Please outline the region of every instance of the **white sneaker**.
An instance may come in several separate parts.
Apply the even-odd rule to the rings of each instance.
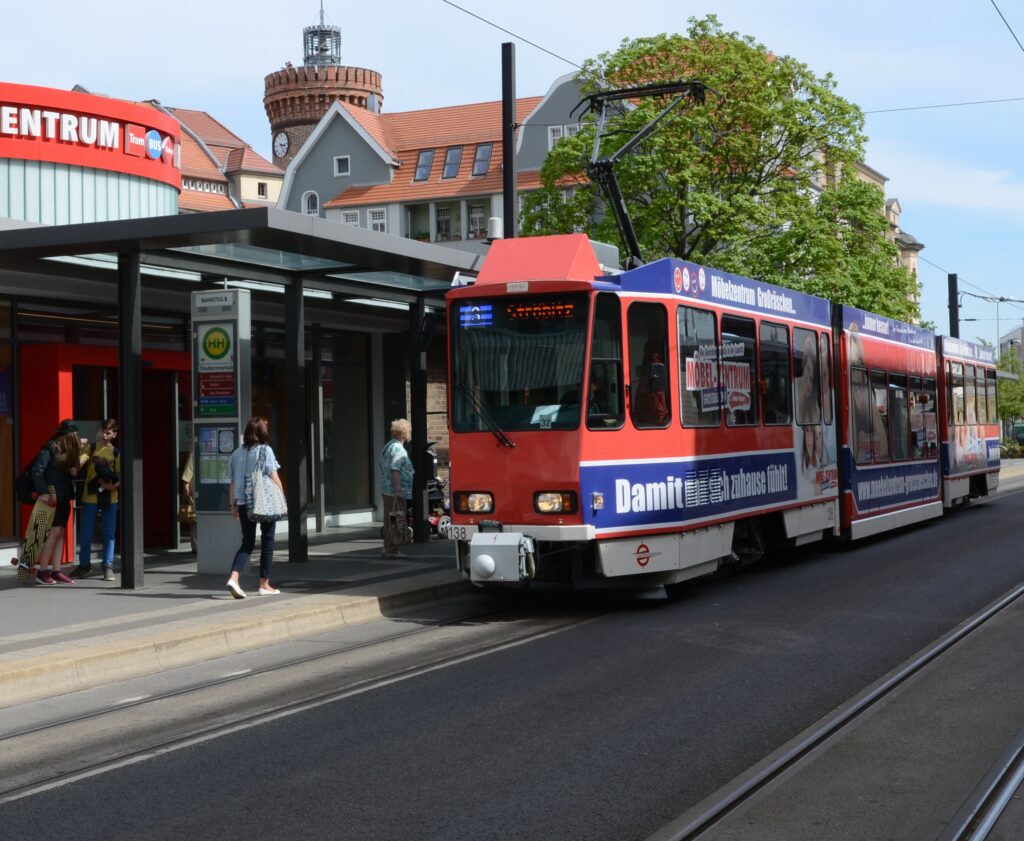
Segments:
[[[233,598],[240,600],[246,598],[246,594],[236,582],[229,580],[226,585]]]
[[[260,587],[257,591],[257,596],[269,596],[276,595],[280,594],[280,590],[272,587],[267,588]]]

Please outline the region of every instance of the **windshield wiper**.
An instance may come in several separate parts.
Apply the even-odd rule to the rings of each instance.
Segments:
[[[468,397],[474,408],[483,420],[488,429],[504,447],[514,448],[516,446],[490,414],[486,407],[482,404],[473,392],[462,380],[456,381],[456,389],[464,392]]]

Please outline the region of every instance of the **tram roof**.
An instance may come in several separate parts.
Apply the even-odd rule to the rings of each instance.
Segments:
[[[140,252],[143,269],[159,269],[200,275],[203,279],[230,280],[288,286],[301,279],[305,288],[407,302],[419,297],[439,297],[448,289],[456,272],[475,274],[483,261],[483,256],[269,207],[69,225],[21,227],[0,231],[0,260],[6,270],[44,260],[92,257],[102,262],[116,262],[116,254]]]

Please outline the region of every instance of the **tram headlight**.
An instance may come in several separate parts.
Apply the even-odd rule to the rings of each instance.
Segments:
[[[468,492],[462,491],[454,494],[453,503],[455,511],[464,514],[482,514],[494,512],[494,502],[493,495],[488,492]]]
[[[578,503],[576,494],[571,491],[546,491],[534,493],[534,507],[537,512],[543,514],[572,514],[578,511]]]

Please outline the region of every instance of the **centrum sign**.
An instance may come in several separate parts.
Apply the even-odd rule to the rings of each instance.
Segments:
[[[155,109],[132,103],[80,93],[31,86],[0,83],[0,158],[53,162],[135,175],[169,184],[180,190],[180,126],[173,118]]]

